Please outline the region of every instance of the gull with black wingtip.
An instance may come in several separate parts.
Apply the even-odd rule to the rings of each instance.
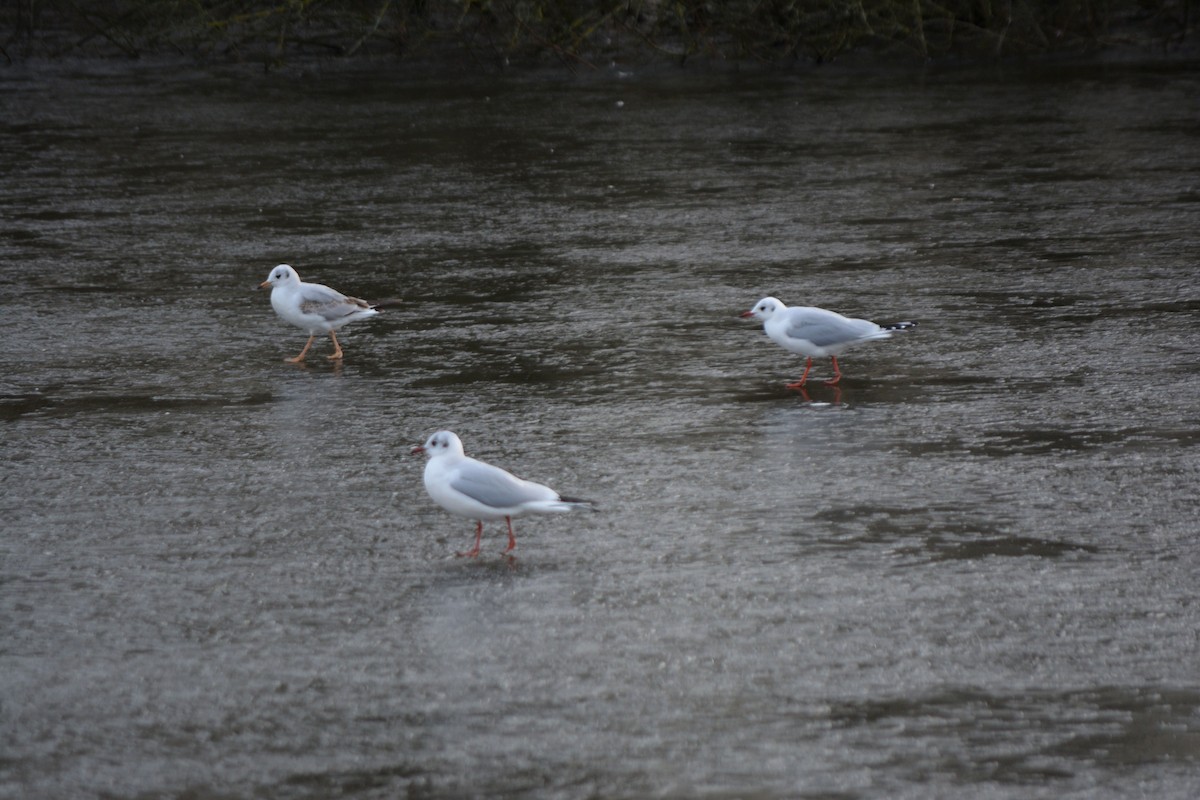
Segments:
[[[296,357],[284,359],[291,363],[299,363],[303,361],[317,335],[324,332],[329,333],[335,350],[327,359],[339,360],[344,357],[335,332],[348,323],[376,315],[382,303],[372,303],[345,295],[325,285],[303,282],[296,271],[288,264],[280,264],[273,269],[266,280],[259,285],[259,289],[271,288],[271,304],[280,318],[308,332],[309,338],[301,352]],[[389,306],[397,301],[388,301]]]
[[[424,473],[424,484],[431,498],[447,512],[477,521],[475,544],[472,549],[456,554],[465,558],[479,555],[484,521],[504,520],[508,527],[508,546],[503,552],[507,554],[517,546],[512,527],[512,517],[527,513],[557,513],[593,507],[591,501],[563,497],[547,486],[519,478],[500,468],[466,456],[460,438],[453,432],[444,430],[432,434],[424,444],[413,447],[413,454],[424,453],[428,458]]]
[[[814,357],[831,357],[835,377],[824,382],[829,385],[836,385],[842,376],[836,357],[850,347],[866,341],[890,338],[893,332],[907,330],[916,326],[917,322],[900,322],[882,326],[865,319],[849,318],[835,312],[816,307],[789,307],[775,297],[765,297],[740,316],[762,321],[766,335],[787,350],[807,357],[805,371],[799,380],[785,385],[791,389],[801,389],[805,386]]]

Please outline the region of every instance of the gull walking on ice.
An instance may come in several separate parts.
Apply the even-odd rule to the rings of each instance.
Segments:
[[[890,338],[893,332],[907,330],[916,326],[917,322],[900,322],[882,326],[865,319],[849,318],[825,309],[814,307],[789,307],[775,297],[765,297],[751,309],[741,314],[741,318],[752,318],[763,322],[766,335],[787,350],[807,357],[804,373],[798,381],[785,385],[791,389],[802,389],[805,385],[814,357],[831,357],[835,377],[824,382],[835,386],[843,376],[836,357],[850,347],[865,341]]]
[[[260,289],[271,288],[271,304],[280,318],[310,333],[309,338],[301,352],[296,357],[284,359],[291,363],[299,363],[303,361],[317,335],[328,331],[335,350],[327,359],[340,361],[344,354],[334,332],[350,322],[376,315],[379,306],[357,298],[347,296],[325,285],[303,282],[296,271],[288,264],[280,264],[273,269],[266,280],[259,285]]]
[[[463,557],[474,557],[479,554],[484,521],[506,520],[508,529],[508,546],[503,552],[507,554],[517,546],[512,527],[512,517],[527,513],[556,513],[591,507],[591,501],[563,497],[547,486],[521,479],[502,469],[466,456],[460,439],[455,433],[443,430],[432,434],[424,444],[413,448],[412,453],[424,453],[428,458],[424,473],[424,484],[431,498],[449,513],[477,520],[475,544],[472,549],[456,554]]]

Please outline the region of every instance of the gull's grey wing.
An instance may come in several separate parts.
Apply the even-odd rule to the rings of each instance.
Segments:
[[[324,285],[307,283],[301,285],[300,302],[300,309],[305,313],[318,314],[328,321],[333,321],[370,307],[368,303],[360,299],[346,296]]]
[[[790,338],[807,341],[818,347],[827,347],[863,338],[879,331],[879,326],[867,320],[846,318],[833,312],[814,308],[788,308],[789,313],[785,334]]]
[[[534,501],[558,499],[557,493],[547,487],[517,478],[501,469],[470,459],[459,466],[458,473],[450,482],[451,488],[487,506],[494,508],[510,508]]]

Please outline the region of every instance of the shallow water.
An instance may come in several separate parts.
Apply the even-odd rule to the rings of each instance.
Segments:
[[[884,75],[824,69],[795,75],[619,74],[435,80],[331,68],[283,73],[88,64],[10,68],[0,73],[0,276],[7,329],[0,365],[4,537],[0,541],[0,797],[902,797],[1057,798],[1195,797],[1200,789],[1200,612],[1196,602],[1200,271],[1200,73],[1191,65],[1047,66]],[[489,525],[479,560],[455,559],[474,529],[430,503],[410,447],[440,427],[458,431],[472,454],[600,504],[599,513],[517,519],[517,557],[504,559],[501,527]],[[884,321],[918,319],[916,331],[848,352],[839,391],[822,385],[830,366],[819,362],[806,395],[783,388],[804,366],[736,316],[764,294]],[[305,367],[282,363],[304,343],[252,288],[279,262],[355,295],[406,302],[344,332],[345,363],[330,366],[322,340]]]

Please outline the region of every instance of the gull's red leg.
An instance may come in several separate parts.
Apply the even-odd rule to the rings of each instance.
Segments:
[[[299,363],[303,361],[315,338],[315,334],[310,336],[301,352],[296,357],[284,359],[290,363]]]
[[[799,380],[795,382],[787,384],[784,388],[795,389],[801,389],[805,386],[808,374],[812,365],[812,358],[808,357],[806,362],[806,366],[804,372]]]
[[[832,379],[825,381],[826,385],[836,385],[840,380],[842,376],[836,357],[837,356],[831,356],[831,360],[835,375]]]
[[[509,540],[508,545],[503,552],[506,554],[512,551],[516,546],[516,542],[512,527],[511,517],[507,516],[505,518],[507,523]]]
[[[334,331],[330,330],[330,335],[335,349],[333,354],[327,357],[330,360],[338,360],[343,358],[343,352],[337,339]]]
[[[473,547],[470,551],[455,553],[459,557],[474,557],[478,556],[480,549],[483,526],[482,520],[478,520],[477,523],[476,539]]]

